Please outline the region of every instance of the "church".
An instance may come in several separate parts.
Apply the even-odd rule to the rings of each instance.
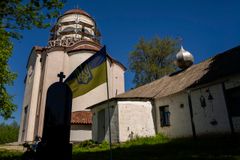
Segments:
[[[71,130],[70,138],[72,142],[77,142],[91,139],[100,143],[111,138],[112,142],[123,142],[137,137],[152,136],[160,133],[170,137],[195,137],[203,135],[216,134],[234,134],[240,132],[240,54],[240,45],[192,66],[193,60],[192,54],[182,48],[177,55],[177,66],[182,69],[152,82],[131,90],[125,92],[124,87],[124,78],[125,66],[118,61],[107,54],[107,71],[108,83],[104,83],[83,95],[73,99],[72,107]],[[42,47],[36,46],[32,48],[27,64],[27,74],[25,80],[25,90],[22,111],[22,116],[19,134],[19,142],[29,142],[33,141],[35,136],[42,136],[47,88],[52,84],[58,81],[58,73],[63,72],[67,77],[82,63],[102,48],[100,41],[101,34],[97,27],[95,20],[85,11],[78,9],[74,9],[66,12],[58,18],[57,22],[51,30],[51,37],[48,42],[48,46]],[[109,100],[107,94],[107,88],[109,91]]]
[[[80,9],[74,9],[66,12],[58,18],[56,23],[51,30],[50,37],[48,45],[44,47],[34,46],[31,51],[28,60],[26,68],[27,68],[27,74],[24,81],[25,85],[25,89],[19,134],[19,142],[23,142],[25,141],[30,142],[34,140],[35,136],[41,136],[43,131],[43,127],[45,108],[46,96],[47,90],[52,83],[59,81],[57,76],[61,71],[68,77],[79,65],[102,48],[100,41],[101,35],[96,23],[94,19],[86,12]],[[107,84],[103,83],[86,94],[73,99],[72,106],[71,133],[71,142],[80,141],[92,139],[92,114],[87,107],[94,105],[107,99]],[[108,53],[107,58],[108,81],[109,97],[113,97],[124,92],[124,73],[126,69],[125,66],[113,58]]]

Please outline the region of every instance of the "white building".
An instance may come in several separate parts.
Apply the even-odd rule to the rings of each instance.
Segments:
[[[84,11],[79,9],[74,9],[66,12],[58,18],[57,22],[51,30],[51,38],[49,39],[48,46],[44,47],[39,47],[37,46],[33,47],[28,59],[27,68],[27,75],[25,79],[25,89],[19,135],[19,142],[29,141],[33,141],[35,136],[42,136],[45,108],[46,94],[49,86],[55,82],[59,81],[57,74],[63,71],[67,78],[73,70],[88,58],[102,48],[99,40],[100,36],[100,33],[97,28],[96,23],[90,15]],[[73,99],[72,114],[71,141],[80,141],[92,138],[91,128],[92,122],[92,113],[86,108],[107,99],[106,82],[86,94]],[[107,63],[108,75],[108,80],[109,96],[114,97],[119,94],[124,92],[124,75],[125,67],[119,62],[115,60],[108,55]]]
[[[109,140],[109,118],[110,116],[111,136],[113,142],[122,142],[138,136],[151,136],[160,133],[170,137],[181,137],[196,136],[208,134],[228,134],[240,132],[240,46],[239,46],[217,55],[198,64],[193,65],[187,69],[176,72],[152,82],[112,98],[108,101],[101,102],[90,107],[93,114],[93,123],[92,127],[93,139],[95,141]]]

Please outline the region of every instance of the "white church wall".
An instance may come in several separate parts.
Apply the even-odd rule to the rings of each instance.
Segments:
[[[71,125],[70,137],[70,141],[73,142],[77,142],[87,140],[91,140],[92,138],[92,136],[91,125]]]
[[[104,83],[83,95],[75,98],[73,100],[73,104],[72,111],[77,111],[86,109],[88,107],[98,103],[107,99],[107,83]],[[109,96],[111,98],[116,96],[116,93],[120,94],[120,93],[124,92],[124,71],[122,68],[115,64],[111,64],[111,66],[109,61],[107,61],[108,73]],[[70,60],[69,63],[74,63],[75,68],[73,67],[72,66],[73,71],[78,65],[82,63],[80,60],[79,64],[75,59],[75,62]],[[91,55],[89,54],[85,54],[85,58],[88,58],[86,57]],[[81,60],[80,56],[78,59]],[[81,56],[82,53],[78,55]],[[70,71],[69,74],[71,73]]]
[[[191,124],[189,107],[187,94],[182,92],[180,93],[158,99],[155,101],[156,109],[156,124],[157,132],[166,135],[166,136],[175,138],[176,137],[183,137],[192,136],[192,131]],[[159,107],[163,107],[161,106],[168,106],[169,108],[168,107],[170,114],[170,125],[168,126],[161,126],[161,122],[160,111]]]
[[[27,133],[29,112],[29,107],[31,96],[32,89],[33,85],[33,82],[29,83],[29,78],[30,78],[28,74],[29,73],[27,73],[25,83],[24,98],[22,107],[21,120],[20,128],[19,133],[19,137],[18,141],[25,141]],[[33,66],[31,65],[29,65],[27,69],[29,70],[27,72],[29,72],[30,68],[32,71]]]
[[[125,92],[125,88],[124,75],[124,69],[118,65],[114,63],[111,63],[109,69],[110,73],[109,71],[109,89],[110,97],[114,97],[117,96],[117,95]]]
[[[94,54],[96,52],[88,51],[76,51],[78,52],[74,52],[68,53],[69,57],[69,62],[68,75],[65,77],[67,77],[82,63]]]
[[[106,83],[104,83],[94,89],[83,95],[75,98],[73,100],[72,110],[73,112],[76,111],[84,110],[84,109],[101,101],[107,99],[106,87],[107,89]],[[67,77],[82,63],[94,54],[96,52],[88,51],[77,51],[79,52],[68,53],[69,55],[69,67]],[[92,98],[89,98],[90,97]]]
[[[22,120],[20,125],[19,136],[19,142],[22,141],[31,141],[35,138],[34,137],[35,119],[38,100],[38,92],[34,92],[32,91],[39,90],[41,71],[41,63],[40,61],[41,55],[33,51],[31,54],[29,61],[28,70],[25,86],[25,91],[23,104],[22,113]],[[27,107],[27,111],[25,114],[25,107]],[[24,133],[23,135],[23,131],[24,129]]]
[[[106,91],[107,87],[106,83],[104,83],[100,85],[92,90],[81,96],[74,98],[72,104],[72,112],[77,111],[84,110],[88,107],[98,103],[102,101],[107,99],[107,93]]]
[[[222,85],[220,84],[215,84],[217,85],[212,85],[208,87],[199,89],[191,92],[191,96],[193,111],[193,118],[197,135],[209,134],[216,133],[230,133],[230,128],[227,109],[223,92]],[[201,94],[205,99],[206,103],[206,107],[202,107],[200,101]],[[209,90],[213,98],[213,100],[208,100],[209,93],[205,91]]]
[[[39,92],[32,92],[31,101],[29,108],[30,109],[29,114],[29,119],[28,128],[27,141],[32,141],[30,140],[34,139],[35,120],[37,108],[38,102],[38,96]],[[41,67],[40,58],[41,58],[39,54],[37,54],[35,66],[33,81],[33,86],[32,90],[34,91],[39,90],[40,81],[41,73]]]
[[[38,135],[42,135],[44,119],[45,109],[46,97],[47,91],[50,85],[51,85],[54,83],[59,81],[59,77],[57,75],[61,72],[67,73],[68,63],[68,56],[65,55],[64,51],[58,50],[56,51],[54,51],[47,53],[47,56],[45,65],[44,76],[42,90],[41,109],[40,113],[39,124]]]
[[[153,108],[151,102],[149,101],[144,102],[140,101],[118,101],[118,111],[119,131],[119,141],[122,142],[129,140],[137,136],[143,137],[147,136],[151,136],[155,135],[154,121],[153,118],[152,114],[153,112]]]

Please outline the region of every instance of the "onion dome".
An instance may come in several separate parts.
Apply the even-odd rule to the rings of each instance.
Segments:
[[[189,52],[183,49],[185,48],[182,47],[182,45],[180,50],[176,55],[176,63],[179,68],[184,69],[188,68],[189,67],[193,64],[194,60],[194,59],[193,55]]]

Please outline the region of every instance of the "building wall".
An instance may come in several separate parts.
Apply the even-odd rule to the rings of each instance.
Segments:
[[[96,52],[90,51],[78,51],[74,52],[68,53],[69,59],[69,66],[67,74],[67,76],[69,75],[82,63],[94,54]]]
[[[41,71],[41,65],[40,60],[41,56],[40,54],[33,51],[30,56],[29,63],[27,67],[28,72],[27,75],[25,85],[25,91],[23,103],[22,112],[22,120],[20,125],[19,136],[19,142],[22,141],[31,141],[34,137],[35,121],[35,117],[37,109],[38,97],[39,92],[34,92],[35,90],[39,90]],[[25,114],[25,107],[27,107],[27,114]],[[23,131],[24,129],[24,133],[23,135]]]
[[[153,108],[151,102],[149,101],[144,102],[140,101],[118,101],[118,110],[119,130],[119,141],[122,142],[129,140],[137,136],[143,137],[147,136],[151,136],[155,135],[154,121],[153,118],[152,114],[153,112]]]
[[[118,108],[115,102],[113,101],[109,103],[110,109],[108,113],[108,104],[107,102],[100,105],[92,109],[93,116],[92,133],[92,140],[100,143],[99,139],[103,139],[104,140],[109,141],[109,112],[110,114],[111,120],[110,125],[111,123],[111,134],[112,142],[118,142],[119,138],[119,129],[118,112]],[[104,122],[103,122],[105,127],[103,128],[97,125],[99,124],[98,121],[100,115],[99,113],[104,110]],[[101,129],[102,131],[100,132],[104,132],[104,135],[99,135],[99,130]],[[99,137],[99,136],[103,136],[104,137]]]
[[[240,86],[240,75],[237,75],[229,77],[227,81],[224,82],[225,88],[226,90],[238,87]]]
[[[117,64],[115,63],[108,63],[108,67],[109,73],[108,72],[109,80],[109,95],[110,97],[114,97],[120,94],[125,92],[125,84],[124,73],[124,69]]]
[[[47,56],[45,64],[45,69],[43,72],[43,77],[44,75],[42,89],[41,106],[39,106],[40,108],[40,114],[39,119],[38,130],[36,134],[40,136],[42,135],[44,120],[45,108],[47,91],[51,84],[52,85],[54,83],[59,81],[59,77],[57,75],[61,72],[67,73],[68,63],[68,58],[65,54],[64,51],[58,50],[44,54],[47,54]]]
[[[230,126],[227,109],[222,86],[221,84],[216,84],[208,87],[199,89],[191,92],[191,96],[193,107],[193,117],[196,131],[197,135],[209,134],[216,133],[230,133]],[[200,101],[201,94],[205,99],[206,103],[206,107],[202,107]],[[209,90],[213,98],[213,100],[208,100],[209,92],[206,91]]]
[[[224,83],[225,87],[226,90],[230,90],[235,88],[239,88],[240,86],[240,75],[235,75],[228,79],[229,80]],[[234,128],[234,132],[240,132],[240,116],[235,116],[231,117],[232,119],[233,126]],[[230,105],[229,103],[228,105]]]
[[[77,142],[81,141],[88,140],[92,139],[91,126],[92,125],[71,125],[70,140],[72,142]]]
[[[87,93],[81,96],[77,97],[73,99],[73,106],[72,111],[77,111],[86,109],[88,107],[103,101],[107,99],[107,83],[104,83],[100,85]],[[107,61],[108,73],[108,81],[109,97],[115,97],[116,95],[124,92],[124,69],[120,67],[120,66],[113,63],[111,65],[109,61]],[[79,65],[81,62],[78,63],[75,61],[75,67]],[[78,59],[81,60],[80,56],[84,54],[80,53]],[[70,61],[70,63],[74,61]],[[72,69],[74,68],[75,69],[73,66]]]
[[[182,92],[181,93],[158,99],[155,101],[156,113],[156,123],[157,133],[160,133],[165,135],[169,137],[183,137],[192,136],[192,132],[190,116],[188,100],[187,94]],[[170,126],[166,126],[162,127],[161,126],[159,107],[164,106],[165,106],[167,105],[169,106],[170,118]]]

